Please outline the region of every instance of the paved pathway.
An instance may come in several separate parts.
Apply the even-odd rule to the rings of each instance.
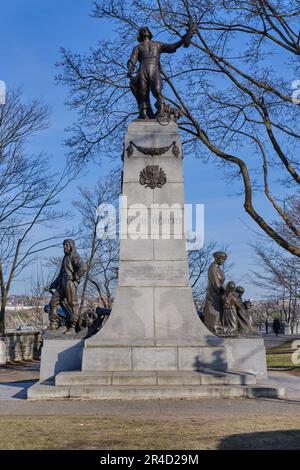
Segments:
[[[178,416],[187,417],[195,415],[200,416],[211,416],[216,418],[229,417],[233,414],[240,415],[250,414],[273,415],[300,415],[300,378],[283,372],[270,371],[268,381],[259,381],[259,383],[277,387],[285,387],[287,391],[288,401],[264,399],[251,400],[239,399],[216,400],[212,399],[188,400],[162,400],[130,401],[114,400],[104,401],[66,400],[50,401],[25,401],[27,389],[37,381],[39,365],[36,361],[23,365],[13,364],[0,368],[0,415],[54,415],[58,414],[71,415],[128,415],[146,415],[150,417],[153,413],[158,416],[161,414],[165,417],[171,417],[174,413]]]
[[[192,418],[206,418],[217,419],[247,416],[270,416],[300,417],[300,400],[290,400],[252,399],[214,399],[182,400],[102,400],[81,400],[33,401],[29,400],[11,399],[0,399],[0,416],[91,416],[142,417],[162,419]]]
[[[33,386],[34,381],[27,381],[25,382],[14,382],[0,383],[0,400],[15,399],[25,399],[27,394],[27,390],[32,384]]]
[[[300,404],[300,376],[294,376],[285,372],[269,371],[268,374],[268,380],[260,381],[257,382],[263,384],[278,388],[281,387],[285,387],[288,399],[293,400],[299,400]]]
[[[39,377],[39,373],[40,361],[29,361],[24,363],[10,363],[0,367],[0,400],[13,399],[26,399],[27,389],[37,381]]]
[[[272,334],[263,334],[262,336],[264,340],[265,346],[267,350],[275,347],[288,341],[300,340],[300,335],[279,335],[277,338],[275,334],[271,333]]]

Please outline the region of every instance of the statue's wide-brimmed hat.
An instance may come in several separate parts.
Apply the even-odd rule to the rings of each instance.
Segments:
[[[149,28],[147,27],[141,27],[137,36],[137,41],[140,42],[142,41],[145,36],[148,36],[150,40],[154,37],[153,36]]]
[[[217,259],[221,257],[221,258],[225,258],[225,259],[227,258],[227,254],[225,252],[221,251],[216,251],[218,252],[213,253],[214,258]]]

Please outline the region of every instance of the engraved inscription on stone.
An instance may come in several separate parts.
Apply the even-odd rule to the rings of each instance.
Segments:
[[[186,273],[185,264],[181,265],[183,266],[167,264],[159,266],[160,265],[136,265],[135,263],[131,266],[127,266],[124,270],[124,276],[127,282],[134,280],[150,282],[153,281],[176,281],[181,280],[185,277]]]

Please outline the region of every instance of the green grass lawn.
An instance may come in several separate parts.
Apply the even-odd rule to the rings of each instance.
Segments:
[[[300,364],[294,364],[292,361],[292,355],[295,351],[295,348],[292,348],[293,341],[288,341],[284,343],[271,349],[267,350],[267,366],[269,370],[284,370],[295,375],[300,376]],[[300,363],[300,352],[298,358]]]

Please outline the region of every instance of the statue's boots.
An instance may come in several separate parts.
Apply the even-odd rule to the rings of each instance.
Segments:
[[[165,115],[165,111],[164,106],[165,108],[164,102],[162,98],[159,98],[156,103],[155,106],[157,109],[157,117],[164,117]]]
[[[141,107],[140,111],[139,118],[142,119],[148,120],[148,110],[146,106],[142,106],[144,107]]]
[[[67,329],[65,332],[66,335],[74,335],[77,333],[76,328],[76,327],[78,323],[78,304],[76,303],[72,304],[71,305],[71,312],[72,312],[70,317],[66,323]]]
[[[60,324],[60,320],[58,316],[55,313],[51,312],[50,317],[50,323],[47,329],[50,330],[57,330],[59,328]]]

